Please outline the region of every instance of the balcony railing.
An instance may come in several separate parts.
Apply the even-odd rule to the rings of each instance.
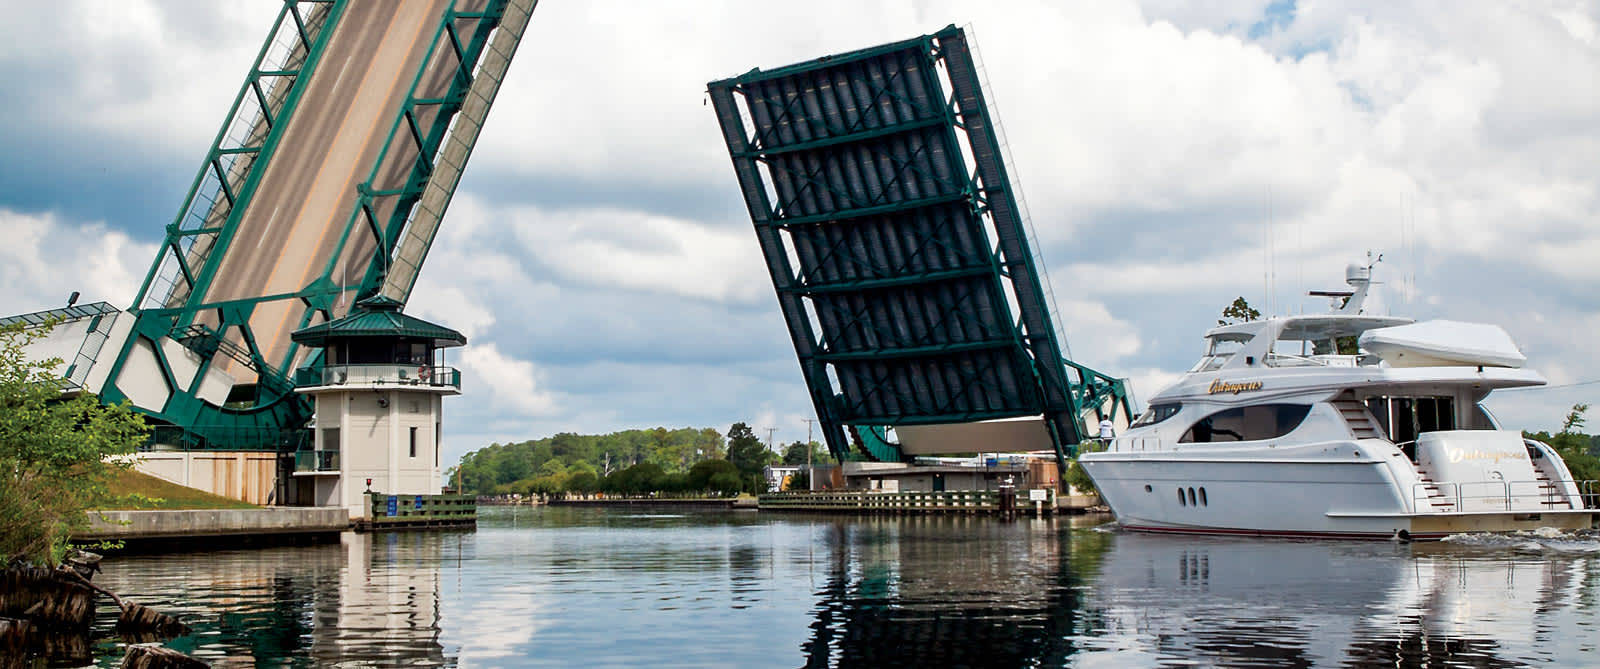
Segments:
[[[299,428],[290,429],[205,425],[198,425],[188,428],[162,425],[153,427],[149,439],[140,447],[140,451],[163,450],[187,450],[274,451],[281,453],[297,451],[310,447],[314,436],[309,429]]]
[[[295,382],[296,387],[355,385],[387,385],[460,388],[460,373],[457,369],[441,366],[398,364],[353,364],[303,368],[296,371]]]
[[[336,472],[340,470],[339,452],[334,450],[313,450],[295,452],[295,472]]]

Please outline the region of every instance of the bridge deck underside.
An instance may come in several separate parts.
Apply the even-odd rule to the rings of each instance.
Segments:
[[[1064,386],[1041,383],[1042,368],[1062,369],[1060,356],[1041,360],[1032,344],[1039,331],[1018,324],[1018,292],[1038,289],[1030,268],[1009,263],[1001,241],[1015,234],[1016,221],[995,221],[988,197],[1000,178],[974,181],[967,123],[947,100],[932,36],[712,83],[711,92],[814,401],[824,424],[893,425],[938,424],[1060,412],[1069,405]],[[1022,321],[1048,321],[1048,313]],[[825,430],[831,442],[841,433]]]

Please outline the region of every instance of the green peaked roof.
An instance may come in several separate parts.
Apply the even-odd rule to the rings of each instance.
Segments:
[[[430,339],[435,347],[462,346],[467,340],[460,332],[401,313],[402,303],[387,297],[379,295],[357,302],[350,314],[332,321],[303,328],[292,333],[292,340],[299,344],[314,347],[325,347],[330,339],[381,337]]]

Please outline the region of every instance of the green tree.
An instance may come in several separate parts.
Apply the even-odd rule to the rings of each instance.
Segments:
[[[1562,457],[1575,481],[1600,480],[1600,458],[1590,452],[1594,437],[1578,432],[1586,423],[1585,414],[1590,405],[1580,403],[1573,406],[1563,420],[1561,431],[1554,434],[1544,432],[1524,433],[1524,437],[1549,444]]]
[[[689,470],[687,484],[689,491],[723,491],[713,482],[715,477],[721,474],[731,474],[734,478],[734,487],[738,487],[737,483],[739,472],[738,468],[726,460],[720,459],[713,459],[697,463]]]
[[[749,426],[742,422],[736,422],[730,428],[728,434],[728,460],[736,466],[740,472],[747,476],[760,474],[769,463],[773,454],[759,441]]]
[[[665,476],[664,472],[661,467],[653,463],[644,462],[629,467],[606,477],[602,482],[603,489],[612,492],[634,495],[647,493],[659,490]]]
[[[1220,326],[1257,320],[1261,318],[1261,313],[1249,305],[1245,298],[1240,296],[1222,311],[1222,318],[1216,323]]]
[[[713,491],[727,495],[733,495],[739,493],[742,489],[742,479],[736,470],[718,472],[709,479],[708,488]]]
[[[807,444],[796,441],[783,448],[782,463],[788,465],[801,465],[808,464],[808,450],[810,455],[809,464],[828,464],[834,461],[831,455],[823,445],[814,441]]]
[[[1590,408],[1588,404],[1584,403],[1578,403],[1573,406],[1563,421],[1562,434],[1578,434],[1581,429],[1585,426],[1586,422],[1585,413]]]
[[[566,490],[574,492],[587,493],[598,490],[599,480],[594,471],[579,471],[568,479],[566,483]]]
[[[120,499],[107,487],[115,473],[132,465],[129,458],[148,437],[146,422],[126,404],[105,406],[92,393],[64,394],[62,377],[54,371],[63,363],[60,359],[30,360],[25,347],[48,334],[50,326],[25,329],[19,324],[0,328],[0,434],[0,561],[54,565],[63,557],[70,533],[88,523],[87,511]]]

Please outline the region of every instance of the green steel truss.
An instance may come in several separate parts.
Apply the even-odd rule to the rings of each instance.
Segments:
[[[537,0],[453,0],[432,32],[433,38],[370,177],[359,187],[359,200],[331,258],[318,276],[298,291],[216,302],[204,301],[228,253],[248,253],[250,246],[235,238],[240,222],[306,87],[345,9],[355,0],[286,0],[178,213],[129,311],[137,316],[132,334],[117,354],[102,396],[109,403],[128,398],[116,384],[137,341],[154,348],[170,397],[162,407],[138,407],[159,421],[184,429],[186,442],[226,448],[285,441],[279,433],[301,429],[312,415],[309,401],[292,391],[291,368],[299,352],[293,344],[283,356],[268,360],[251,332],[250,317],[261,304],[288,301],[298,310],[300,326],[336,318],[335,306],[344,292],[362,297],[379,293],[393,266],[397,240],[432,239]],[[200,374],[226,356],[255,372],[258,381],[242,395],[237,388],[224,407],[208,402],[178,381],[159,341],[175,341],[204,360]],[[351,235],[370,235],[377,241],[364,279],[359,286],[339,286],[332,277]],[[397,299],[408,297],[427,247],[406,258],[404,289]],[[394,171],[403,176],[398,183],[383,183],[379,176]]]
[[[1084,418],[1128,410],[1123,383],[1064,358],[1004,167],[963,32],[954,26],[927,36],[707,84],[817,414],[832,452],[848,458],[847,427],[870,458],[898,459],[892,444],[884,440],[882,426],[967,422],[1014,416],[1044,415],[1058,455],[1064,458],[1085,434]]]

